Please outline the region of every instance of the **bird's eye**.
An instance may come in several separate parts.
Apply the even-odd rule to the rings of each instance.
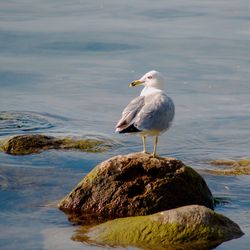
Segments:
[[[146,78],[151,79],[153,78],[153,77],[151,75]]]

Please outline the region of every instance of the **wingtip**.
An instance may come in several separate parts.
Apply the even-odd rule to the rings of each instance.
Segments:
[[[135,128],[134,124],[132,124],[126,127],[118,128],[117,129],[120,134],[127,133],[132,133],[141,132],[141,130],[139,130],[136,126]]]

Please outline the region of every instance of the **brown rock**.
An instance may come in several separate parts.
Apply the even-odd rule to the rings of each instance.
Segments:
[[[105,142],[101,140],[91,139],[86,139],[64,138],[59,138],[38,134],[28,134],[26,135],[21,135],[15,136],[8,140],[4,140],[3,142],[0,142],[0,150],[1,150],[9,154],[18,155],[23,155],[30,154],[39,153],[45,150],[51,149],[78,150],[86,152],[102,152],[106,151],[111,148],[111,142]]]
[[[186,205],[195,204],[203,205],[213,209],[213,197],[203,178],[191,168],[186,166],[180,161],[173,158],[153,158],[150,154],[137,153],[121,156],[116,156],[98,165],[78,184],[76,188],[59,203],[59,208],[69,214],[70,220],[80,220],[89,219],[89,216],[99,217],[104,220],[111,218],[123,217],[141,215],[146,215],[169,209],[175,208]]]

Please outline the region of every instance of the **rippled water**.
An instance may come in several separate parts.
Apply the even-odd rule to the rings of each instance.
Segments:
[[[0,111],[0,136],[4,135],[20,133],[31,132],[35,132],[38,130],[47,130],[54,127],[55,126],[51,123],[49,121],[46,117],[40,114],[37,114],[33,112],[21,112],[23,111],[16,112],[12,112]]]
[[[47,1],[30,0],[20,1],[0,1],[0,139],[17,134],[36,133],[85,136],[92,135],[111,138],[119,142],[121,146],[109,152],[97,154],[75,152],[49,151],[37,155],[23,156],[12,156],[0,153],[0,249],[87,249],[91,247],[71,240],[75,228],[67,222],[66,218],[55,206],[56,202],[71,190],[74,185],[99,162],[115,155],[141,150],[140,140],[131,136],[114,135],[114,126],[124,106],[139,93],[140,88],[128,88],[128,83],[151,69],[159,70],[168,77],[168,92],[176,104],[176,118],[172,129],[159,139],[159,154],[176,157],[198,169],[212,168],[207,164],[208,160],[249,158],[250,138],[250,30],[250,2],[246,0],[195,1],[197,0],[167,2],[162,0],[155,2],[146,0],[118,2],[113,0],[101,1]],[[215,209],[237,222],[245,233],[244,237],[220,245],[216,249],[247,249],[250,242],[250,176],[216,176],[203,174],[215,196],[225,198],[228,202]],[[148,147],[152,150],[152,144],[149,139]],[[96,246],[91,246],[92,250],[101,248]]]

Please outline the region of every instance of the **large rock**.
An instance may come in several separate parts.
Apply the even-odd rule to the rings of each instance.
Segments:
[[[20,155],[39,153],[45,150],[51,149],[78,150],[88,152],[103,152],[107,150],[111,147],[111,143],[106,142],[101,140],[93,139],[83,139],[69,138],[71,137],[65,138],[57,138],[52,136],[48,136],[39,134],[28,134],[26,135],[21,135],[15,136],[7,140],[0,142],[0,150],[1,150],[9,154]]]
[[[240,237],[243,233],[237,224],[226,217],[211,210],[203,206],[195,205],[191,205],[157,213],[152,215],[122,218],[113,220],[93,227],[86,234],[86,229],[78,231],[74,237],[75,240],[82,241],[87,241],[96,244],[103,244],[113,246],[124,246],[122,247],[133,246],[138,247],[142,249],[209,249],[225,241]]]
[[[186,166],[180,161],[173,158],[153,158],[151,155],[142,153],[135,153],[127,155],[114,157],[96,166],[76,187],[73,191],[60,201],[59,208],[68,214],[70,219],[75,221],[80,220],[89,219],[91,216],[106,220],[112,218],[142,215],[146,215],[169,209],[175,208],[186,205],[195,204],[203,205],[213,209],[213,197],[208,187],[202,177],[191,168]]]

